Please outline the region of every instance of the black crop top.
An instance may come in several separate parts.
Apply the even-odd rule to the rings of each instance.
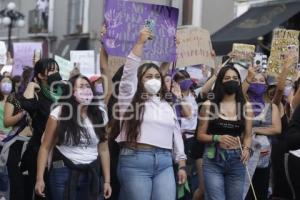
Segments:
[[[237,136],[241,136],[244,131],[244,125],[243,125],[241,120],[234,120],[236,121],[230,120],[226,120],[219,117],[216,119],[210,120],[209,123],[207,133],[211,135],[230,135],[235,137]]]

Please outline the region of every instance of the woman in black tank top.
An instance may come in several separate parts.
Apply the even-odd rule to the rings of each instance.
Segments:
[[[229,64],[221,69],[217,77],[213,92],[214,98],[210,101],[206,101],[202,107],[200,114],[200,122],[197,135],[200,142],[206,143],[205,152],[203,157],[204,161],[203,165],[205,188],[205,196],[207,200],[217,200],[222,199],[241,200],[243,196],[243,185],[245,181],[245,169],[244,165],[248,160],[250,156],[251,136],[252,123],[251,122],[252,113],[250,105],[247,107],[245,99],[243,95],[240,76],[238,72],[233,66],[233,64]]]

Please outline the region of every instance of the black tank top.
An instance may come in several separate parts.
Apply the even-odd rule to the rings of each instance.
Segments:
[[[235,137],[240,136],[241,136],[244,131],[244,126],[241,120],[226,120],[219,117],[216,119],[210,120],[209,123],[208,130],[208,134],[215,135],[230,135]]]

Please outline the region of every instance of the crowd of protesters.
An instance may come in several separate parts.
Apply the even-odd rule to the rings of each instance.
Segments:
[[[41,199],[54,200],[112,199],[131,200],[218,200],[285,199],[295,200],[300,199],[300,116],[300,76],[295,81],[288,78],[289,68],[297,66],[297,57],[285,54],[281,73],[276,77],[261,72],[258,65],[253,64],[254,55],[248,55],[249,66],[245,66],[248,71],[244,80],[232,59],[237,60],[240,55],[230,52],[219,66],[210,66],[209,77],[203,81],[195,82],[185,68],[176,69],[172,63],[163,63],[159,66],[153,62],[142,63],[144,45],[152,38],[152,32],[145,26],[122,67],[112,77],[109,70],[108,57],[105,48],[101,46],[99,67],[102,75],[84,76],[79,72],[70,74],[69,80],[61,80],[60,67],[53,58],[33,59],[34,67],[25,67],[22,75],[13,77],[8,73],[3,73],[0,77],[0,133],[1,145],[0,168],[0,199],[23,200]],[[100,34],[105,36],[105,27]],[[213,50],[211,56],[215,59]]]

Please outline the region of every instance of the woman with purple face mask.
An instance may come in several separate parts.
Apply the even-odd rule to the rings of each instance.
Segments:
[[[53,152],[53,156],[50,168],[49,177],[49,185],[51,197],[56,200],[71,199],[86,199],[97,200],[102,199],[100,195],[100,174],[101,168],[104,182],[103,189],[103,196],[108,199],[111,195],[110,176],[110,160],[106,133],[104,127],[104,121],[95,96],[96,94],[91,84],[87,78],[78,75],[73,77],[69,80],[72,87],[65,93],[72,94],[69,98],[60,100],[57,107],[53,109],[48,120],[45,131],[43,140],[38,154],[37,171],[37,179],[35,187],[36,193],[40,196],[45,196],[45,188],[44,175],[50,150],[54,148]]]
[[[279,134],[281,133],[281,123],[279,109],[275,104],[266,102],[265,97],[267,90],[267,83],[266,79],[264,75],[260,73],[255,74],[251,81],[247,79],[245,81],[248,85],[244,84],[243,87],[244,91],[247,91],[249,101],[252,105],[254,115],[253,122],[253,128],[252,130],[254,135],[252,145],[252,149],[254,150],[254,154],[250,159],[248,165],[250,172],[252,176],[252,180],[256,194],[258,199],[267,199],[268,195],[268,191],[270,172],[271,144],[268,136]],[[250,200],[254,198],[252,191],[249,189],[250,183],[248,179],[244,187],[244,199]]]
[[[10,128],[8,128],[4,126],[4,105],[7,100],[7,98],[12,91],[12,82],[10,78],[8,77],[4,77],[0,78],[0,140],[4,139],[6,134],[12,129]]]

